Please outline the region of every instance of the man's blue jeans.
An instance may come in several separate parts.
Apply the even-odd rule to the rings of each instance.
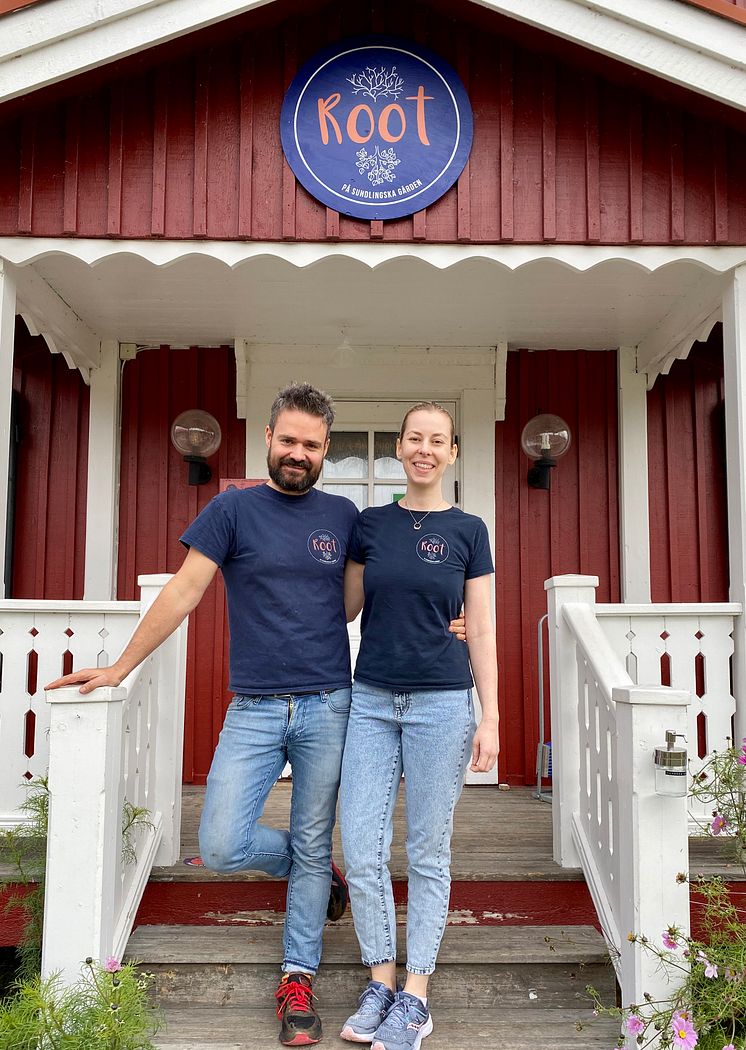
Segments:
[[[237,696],[229,706],[210,771],[199,833],[200,853],[207,868],[226,873],[256,869],[274,877],[288,877],[283,970],[315,973],[319,965],[331,878],[331,843],[350,699],[349,688],[289,697]],[[267,796],[288,760],[293,768],[290,831],[267,827],[259,823]]]
[[[425,975],[433,972],[447,917],[450,889],[450,846],[454,808],[461,793],[475,729],[471,689],[393,691],[355,681],[344,756],[340,801],[341,831],[354,922],[364,964],[368,967],[396,960],[396,919],[389,867],[394,809],[403,772],[406,797],[408,877],[407,936],[407,971]]]

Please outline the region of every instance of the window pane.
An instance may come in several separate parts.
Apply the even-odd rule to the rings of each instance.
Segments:
[[[376,478],[389,479],[405,479],[405,474],[403,468],[395,453],[397,434],[393,433],[374,433],[374,470]]]
[[[330,448],[324,462],[323,476],[331,478],[355,478],[368,476],[368,435],[364,432],[341,432],[333,431],[330,438]]]
[[[397,485],[392,485],[376,484],[374,487],[374,506],[383,506],[395,501],[404,496],[406,489],[406,483],[401,483]]]
[[[338,483],[328,483],[324,482],[322,486],[323,490],[330,493],[343,496],[351,500],[357,506],[358,510],[362,510],[366,508],[368,504],[368,489],[367,485],[362,485]]]

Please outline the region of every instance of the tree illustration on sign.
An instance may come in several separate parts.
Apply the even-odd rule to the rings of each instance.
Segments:
[[[384,181],[393,182],[396,178],[393,169],[401,163],[392,147],[380,151],[376,145],[374,153],[369,155],[365,147],[356,153],[358,159],[356,164],[361,174],[368,172],[368,178],[373,186],[381,185]]]
[[[379,97],[392,97],[397,100],[403,88],[403,78],[397,73],[396,66],[393,66],[390,71],[383,67],[368,67],[363,71],[345,79],[352,85],[354,94],[361,93],[368,96],[374,101]]]

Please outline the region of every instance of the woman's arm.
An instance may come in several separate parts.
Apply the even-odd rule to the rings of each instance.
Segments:
[[[472,753],[471,770],[475,772],[488,772],[495,764],[499,749],[498,732],[497,669],[495,630],[492,617],[492,599],[493,575],[484,575],[466,581],[464,603],[466,620],[469,624],[467,641],[470,661],[482,711],[482,717],[474,738]]]
[[[345,566],[344,583],[344,600],[347,623],[353,621],[358,615],[363,607],[364,599],[363,579],[364,565],[348,559]]]

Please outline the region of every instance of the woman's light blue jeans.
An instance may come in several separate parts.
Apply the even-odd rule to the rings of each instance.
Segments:
[[[408,881],[407,938],[407,971],[425,975],[433,972],[446,921],[450,892],[450,846],[454,808],[461,792],[475,729],[471,690],[390,691],[355,681],[343,763],[340,799],[341,830],[354,922],[364,965],[369,967],[396,960],[396,921],[389,865],[393,815],[402,772],[406,793]]]
[[[322,936],[331,884],[331,846],[343,749],[350,702],[350,688],[332,691],[279,697],[259,696],[236,696],[228,709],[208,778],[199,834],[200,852],[206,867],[227,873],[252,869],[277,877],[288,877],[283,970],[316,973],[321,956]],[[289,832],[259,824],[267,796],[288,760],[293,774]]]

